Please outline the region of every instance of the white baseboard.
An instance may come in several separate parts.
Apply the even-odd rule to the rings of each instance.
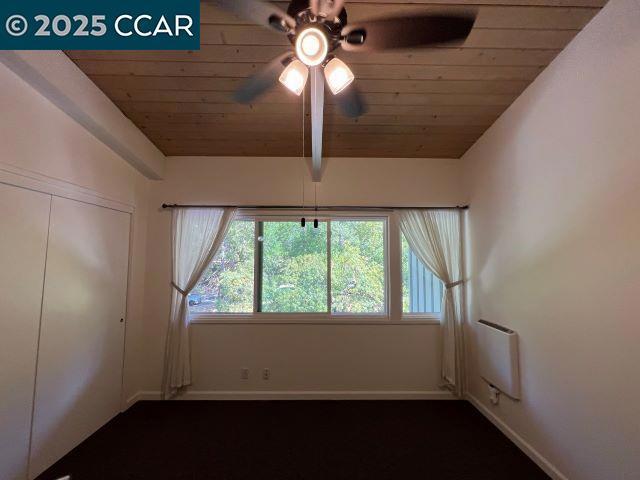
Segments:
[[[177,398],[181,400],[450,400],[455,398],[450,392],[442,391],[188,391]]]
[[[454,400],[456,399],[449,391],[208,391],[190,390],[178,396],[175,400],[307,400]],[[160,400],[161,396],[159,391],[140,391],[129,398],[126,402],[124,410],[129,408],[138,401],[145,400]]]
[[[122,411],[125,411],[135,404],[136,402],[144,400],[161,400],[161,391],[139,391],[126,400],[125,404]]]
[[[517,446],[547,474],[554,480],[570,480],[563,474],[548,460],[530,444],[525,440],[485,405],[480,402],[477,398],[469,393],[467,393],[467,397],[470,402],[490,421]]]

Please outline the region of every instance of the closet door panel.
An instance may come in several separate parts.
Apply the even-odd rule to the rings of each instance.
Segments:
[[[44,194],[0,183],[0,478],[4,480],[24,480],[27,475],[27,469],[38,339],[49,215],[51,196]]]
[[[103,425],[119,412],[121,400],[122,368],[124,339],[124,324],[120,320],[125,317],[130,218],[129,214],[70,200],[54,197],[52,204],[36,387],[32,451],[29,476],[34,478]]]

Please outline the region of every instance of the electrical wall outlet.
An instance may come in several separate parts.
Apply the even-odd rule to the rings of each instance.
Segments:
[[[500,397],[500,393],[501,393],[499,389],[492,385],[488,385],[489,393],[489,398],[490,402],[494,405],[498,405],[499,403]]]
[[[248,380],[249,378],[249,369],[247,368],[242,368],[241,371],[240,378],[244,380]]]
[[[270,378],[270,369],[268,368],[264,368],[263,371],[262,376],[263,380],[269,380]]]

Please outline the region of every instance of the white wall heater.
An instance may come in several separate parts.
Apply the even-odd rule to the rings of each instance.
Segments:
[[[478,341],[479,369],[481,377],[487,382],[503,393],[514,399],[519,399],[521,394],[520,389],[518,341],[518,334],[511,329],[483,320],[478,320]]]

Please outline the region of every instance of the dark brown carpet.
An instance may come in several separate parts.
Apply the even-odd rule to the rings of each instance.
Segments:
[[[183,401],[179,402],[140,402],[110,422],[38,478],[48,480],[71,473],[73,480],[118,480],[122,479],[177,480],[260,480],[264,479],[353,480],[403,479],[464,480],[512,480],[549,479],[546,475],[472,406],[464,401],[332,401],[216,402]]]

